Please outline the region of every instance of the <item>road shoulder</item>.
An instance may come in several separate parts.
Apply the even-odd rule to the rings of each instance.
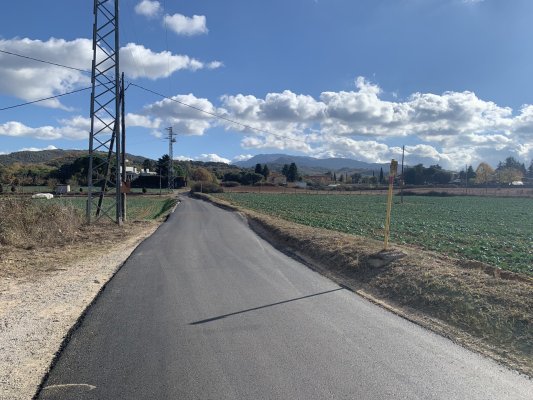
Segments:
[[[140,243],[155,232],[160,223],[153,221],[128,224],[128,228],[100,228],[102,234],[97,241],[83,241],[56,248],[22,250],[6,248],[0,248],[0,399],[29,399],[35,394],[64,343],[84,312]]]

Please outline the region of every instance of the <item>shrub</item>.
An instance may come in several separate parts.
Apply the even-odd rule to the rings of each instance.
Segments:
[[[195,182],[191,187],[191,192],[196,193],[194,192],[209,193],[221,193],[223,192],[223,188],[219,185],[211,182]]]
[[[236,187],[240,186],[240,183],[235,181],[223,181],[221,184],[221,186],[226,187]]]
[[[68,242],[75,240],[76,233],[83,220],[82,213],[71,206],[67,206],[49,201],[32,201],[31,199],[7,198],[0,201],[0,235],[0,244],[17,246],[22,248],[31,247],[36,244],[51,245]]]
[[[142,189],[142,193],[144,194],[147,193],[147,190],[144,186]]]

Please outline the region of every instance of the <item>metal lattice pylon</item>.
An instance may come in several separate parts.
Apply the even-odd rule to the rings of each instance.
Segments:
[[[121,127],[120,114],[122,93],[119,66],[119,0],[94,0],[93,52],[92,73],[92,88],[90,112],[91,116],[91,126],[89,142],[89,159],[88,182],[87,219],[89,223],[105,215],[119,224],[122,224],[121,177]],[[109,200],[103,201],[106,196]]]
[[[173,191],[174,187],[174,182],[175,178],[174,173],[174,162],[173,149],[173,145],[176,141],[172,126],[165,129],[169,132],[168,133],[167,139],[169,140],[169,146],[168,179],[168,189]]]

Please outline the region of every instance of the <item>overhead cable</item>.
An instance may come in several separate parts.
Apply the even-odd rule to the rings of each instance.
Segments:
[[[16,53],[0,49],[0,53],[2,53],[22,58],[27,59],[38,62],[56,66],[81,72],[87,73],[91,73],[91,71],[82,69],[53,62],[36,58]]]
[[[2,111],[16,108],[36,103],[54,99],[62,97],[68,95],[73,94],[91,89],[93,88],[91,87],[87,87],[83,88],[64,93],[32,101],[18,104],[2,108],[0,108],[0,111]],[[99,86],[101,85],[97,85],[95,86]]]
[[[211,116],[251,130],[266,134],[271,135],[278,138],[283,139],[301,142],[308,144],[305,140],[300,139],[292,138],[274,133],[263,129],[254,127],[250,125],[237,121],[219,114],[208,111],[192,105],[186,103],[176,99],[157,92],[134,83],[130,83],[130,85],[138,88],[163,98],[195,110]]]

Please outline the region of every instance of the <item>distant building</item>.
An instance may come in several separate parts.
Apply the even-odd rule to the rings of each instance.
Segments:
[[[144,169],[140,172],[140,176],[155,176],[158,174],[154,171],[150,171],[149,169]]]
[[[71,190],[70,185],[57,185],[55,189],[55,193],[58,194],[66,194],[70,192]]]
[[[129,182],[136,179],[139,175],[139,172],[136,167],[132,166],[126,166],[126,181]],[[120,167],[120,171],[122,174],[122,167]]]

